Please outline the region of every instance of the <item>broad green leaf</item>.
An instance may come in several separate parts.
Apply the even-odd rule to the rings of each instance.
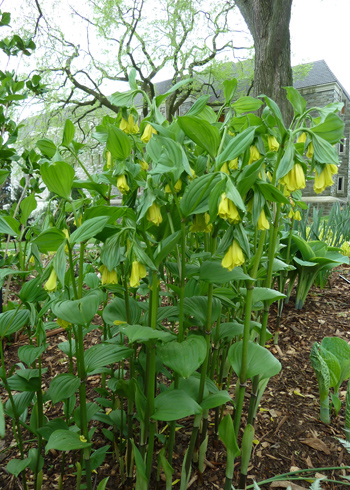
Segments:
[[[43,180],[49,191],[53,192],[59,196],[67,200],[70,200],[71,189],[72,187],[75,174],[73,167],[69,164],[62,161],[52,163],[46,162],[41,165],[40,170],[41,175]]]
[[[223,82],[224,90],[225,104],[228,105],[230,104],[235,94],[238,82],[236,78],[235,78],[231,80],[226,80]]]
[[[277,169],[276,176],[276,181],[277,181],[283,177],[288,174],[288,173],[293,167],[295,163],[294,158],[295,148],[293,140],[289,140],[285,151],[283,155],[279,165]]]
[[[25,346],[21,346],[18,350],[18,356],[20,360],[29,366],[31,366],[36,359],[45,351],[46,347],[45,345],[36,347],[33,345],[23,345]]]
[[[67,245],[63,242],[60,247],[58,249],[53,259],[53,266],[59,280],[60,282],[63,289],[65,285],[66,261],[67,261],[66,256],[66,250],[65,250]]]
[[[84,442],[81,440],[79,434],[68,430],[55,430],[51,435],[45,447],[45,454],[47,454],[50,449],[54,449],[62,451],[67,451],[83,449],[90,448],[92,445],[92,443]]]
[[[228,198],[239,208],[243,211],[247,210],[246,209],[242,197],[233,183],[231,178],[229,176],[226,180],[226,184],[225,191]]]
[[[9,176],[11,172],[8,171],[4,169],[0,169],[0,185],[3,185],[6,180]]]
[[[210,97],[210,95],[204,95],[200,97],[199,97],[188,111],[185,116],[199,116],[205,107]]]
[[[282,114],[277,104],[273,100],[268,97],[264,95],[261,95],[261,97],[264,97],[265,102],[271,111],[273,115],[274,116],[279,130],[282,137],[286,134],[286,130],[283,119]]]
[[[34,193],[32,193],[22,201],[20,205],[21,211],[21,215],[20,220],[23,225],[26,225],[28,219],[31,213],[37,208],[37,204]]]
[[[333,145],[339,142],[339,141],[344,135],[344,123],[338,115],[333,113],[329,113],[323,122],[311,128],[312,133],[316,134]]]
[[[193,180],[187,187],[180,203],[181,211],[186,217],[192,214],[197,214],[206,212],[209,208],[209,197],[211,189],[221,180],[221,176],[217,173],[215,174],[206,174]]]
[[[284,195],[281,191],[271,184],[270,184],[266,182],[260,181],[255,184],[263,195],[267,201],[274,202],[278,202],[286,204],[290,204],[290,202],[288,198],[284,196]]]
[[[49,421],[42,427],[37,429],[38,433],[46,440],[50,439],[51,434],[57,430],[68,430],[69,428],[67,424],[63,419],[59,418],[56,418]]]
[[[104,308],[102,316],[105,322],[111,325],[114,324],[124,324],[122,323],[133,325],[138,324],[141,316],[141,309],[139,304],[134,298],[130,297],[129,300],[129,318],[128,318],[125,306],[125,300],[117,297]]]
[[[232,417],[230,414],[227,414],[222,420],[219,426],[219,436],[226,448],[233,458],[236,458],[240,453],[235,434],[234,429]]]
[[[297,246],[304,260],[308,261],[315,257],[315,253],[309,245],[305,240],[298,236],[293,234],[292,238],[294,242]]]
[[[339,165],[339,158],[336,149],[327,141],[315,133],[312,133],[312,138],[314,153],[314,157],[319,163]]]
[[[203,410],[207,410],[215,408],[224,405],[229,402],[232,402],[230,395],[227,391],[223,390],[217,393],[211,394],[207,397],[205,398],[201,404],[201,406]]]
[[[196,415],[202,413],[202,407],[192,398],[183,391],[181,390],[169,390],[157,396],[154,403],[155,405],[155,412],[151,418],[163,421],[172,421],[181,419],[192,415]]]
[[[41,234],[34,239],[32,243],[36,245],[40,252],[44,253],[57,251],[64,241],[65,241],[66,237],[62,231],[55,228],[50,228],[40,233]]]
[[[304,113],[306,108],[306,101],[294,87],[290,86],[291,87],[283,87],[286,89],[287,93],[287,98],[291,103],[293,107],[294,111],[296,115],[300,115]]]
[[[68,322],[73,324],[84,325],[90,324],[91,321],[97,312],[102,298],[97,294],[90,293],[79,300],[71,300],[59,301],[52,305],[52,310],[57,317]]]
[[[86,350],[84,353],[85,368],[87,373],[90,373],[94,371],[99,368],[107,366],[107,365],[116,363],[128,357],[132,354],[133,350],[124,346],[109,344],[98,344]]]
[[[203,337],[195,336],[191,336],[182,342],[173,341],[157,347],[157,353],[158,356],[166,366],[174,371],[184,378],[187,378],[202,365],[206,357],[207,349],[206,342]]]
[[[216,159],[216,169],[218,170],[219,168],[224,162],[232,160],[244,153],[247,148],[251,145],[254,139],[256,127],[249,127],[239,134],[233,138],[231,140],[222,153],[219,154]]]
[[[17,417],[18,416],[22,415],[22,414],[30,404],[34,396],[34,392],[24,392],[13,395],[13,400],[15,407]],[[15,414],[14,414],[12,405],[10,400],[8,400],[5,405],[5,410],[8,415],[12,418],[15,418]]]
[[[4,338],[6,335],[10,335],[20,330],[29,320],[29,310],[10,310],[0,314],[0,339]]]
[[[220,137],[219,130],[206,121],[193,116],[185,116],[177,118],[177,122],[188,138],[189,138],[193,141],[199,146],[208,152],[210,156],[214,159],[220,144]]]
[[[208,301],[208,296],[195,296],[190,298],[185,298],[184,303],[184,310],[187,315],[193,316],[200,326],[205,326],[207,321]],[[211,313],[212,323],[219,317],[221,307],[220,302],[217,298],[213,298],[212,301],[212,315]]]
[[[166,341],[174,337],[170,332],[166,332],[162,330],[157,330],[150,327],[138,325],[129,325],[124,327],[122,325],[119,330],[129,338],[129,342],[143,342],[163,340]]]
[[[122,131],[118,128],[114,126],[109,126],[108,129],[107,144],[107,148],[111,153],[114,158],[118,160],[126,160],[130,156],[131,150],[131,142],[128,136]]]
[[[155,99],[157,107],[159,107],[162,102],[172,93],[193,82],[194,78],[189,78],[182,80],[177,83],[170,88],[165,94],[161,94],[156,97]]]
[[[199,279],[209,283],[224,284],[228,282],[234,281],[247,280],[251,280],[250,276],[245,274],[239,266],[230,271],[227,269],[222,267],[221,261],[206,261],[201,264],[200,270]]]
[[[250,341],[248,343],[247,364],[246,377],[252,379],[254,376],[259,375],[260,379],[269,378],[279,373],[281,369],[281,364],[266,348]],[[239,378],[242,367],[242,351],[243,341],[239,341],[231,346],[228,353],[228,359],[233,369]]]
[[[80,242],[86,241],[92,238],[102,231],[107,224],[109,220],[109,216],[97,216],[99,217],[92,218],[88,220],[83,222],[82,225],[73,232],[70,237],[70,242],[72,246],[77,243],[82,243]]]
[[[7,463],[6,468],[9,473],[15,475],[16,477],[29,466],[30,461],[29,458],[26,458],[22,460],[14,459],[12,459]]]
[[[44,138],[45,139],[38,140],[36,144],[36,145],[42,153],[44,155],[49,158],[51,158],[56,154],[57,148],[55,144],[54,144],[52,140]]]
[[[264,161],[263,157],[261,159],[251,164],[244,167],[237,180],[237,189],[241,196],[244,196],[252,187],[255,182],[259,177],[259,174]]]
[[[75,128],[73,123],[68,119],[67,119],[65,123],[63,135],[62,145],[66,147],[68,147],[74,138],[75,132]]]
[[[263,104],[263,102],[250,96],[242,96],[244,97],[240,97],[237,101],[232,104],[232,106],[237,114],[240,114],[245,112],[254,111],[258,110]]]
[[[51,380],[49,389],[47,393],[51,400],[52,400],[53,405],[63,400],[71,397],[79,389],[80,383],[80,379],[76,376],[72,374],[68,373],[63,373],[65,374],[60,374]]]
[[[17,236],[19,232],[19,225],[18,221],[13,218],[9,216],[1,216],[0,219],[0,233],[3,233],[12,236]]]

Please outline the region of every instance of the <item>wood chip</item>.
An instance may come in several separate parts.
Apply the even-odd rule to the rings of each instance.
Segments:
[[[306,439],[301,439],[300,442],[309,446],[313,448],[314,449],[321,451],[328,455],[332,454],[331,453],[328,447],[324,442],[317,438],[308,438]]]

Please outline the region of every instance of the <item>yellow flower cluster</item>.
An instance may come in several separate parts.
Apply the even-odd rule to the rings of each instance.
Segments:
[[[174,188],[175,193],[181,192],[180,191],[182,187],[182,183],[181,179],[177,179],[179,180],[175,183]],[[167,184],[164,189],[166,193],[171,193],[171,189],[169,185],[170,184]]]
[[[145,266],[137,261],[133,261],[132,266],[130,278],[130,287],[138,287],[140,284],[140,279],[144,278],[147,274],[147,272]]]
[[[291,220],[292,218],[297,221],[301,221],[301,215],[299,210],[295,211],[293,211],[292,207],[291,209],[288,216]]]
[[[227,220],[231,223],[237,223],[242,220],[241,219],[237,208],[233,202],[228,198],[227,199],[226,193],[222,193],[221,200],[219,204],[218,212],[218,216],[223,219]]]
[[[230,271],[231,271],[236,267],[242,265],[245,261],[242,249],[236,240],[235,241],[234,239],[232,244],[229,248],[222,261],[222,266]]]
[[[284,177],[279,180],[280,184],[285,185],[288,192],[293,192],[299,189],[303,189],[306,185],[305,180],[305,175],[303,169],[301,165],[297,163],[293,167]]]
[[[318,194],[323,192],[324,191],[326,187],[331,186],[333,185],[333,181],[332,177],[333,175],[338,173],[338,169],[336,165],[334,164],[326,164],[325,167],[319,175],[317,171],[315,171],[314,191]]]
[[[134,122],[134,118],[132,114],[130,114],[127,122],[123,117],[119,127],[122,131],[128,134],[136,134],[139,132],[139,128],[137,123]]]

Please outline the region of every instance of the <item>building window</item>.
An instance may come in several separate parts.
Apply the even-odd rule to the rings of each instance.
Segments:
[[[346,138],[342,138],[339,143],[339,154],[343,154],[345,153],[346,143]]]
[[[337,192],[340,193],[344,192],[344,177],[342,176],[338,176],[337,185]]]

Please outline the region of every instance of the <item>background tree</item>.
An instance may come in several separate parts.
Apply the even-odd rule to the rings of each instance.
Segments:
[[[293,86],[293,75],[291,65],[290,33],[289,28],[291,14],[292,0],[235,0],[252,35],[254,41],[255,57],[254,91],[256,95],[264,94],[270,97],[277,102],[287,122],[291,119],[292,113],[292,108],[286,97],[286,92],[282,87]]]

